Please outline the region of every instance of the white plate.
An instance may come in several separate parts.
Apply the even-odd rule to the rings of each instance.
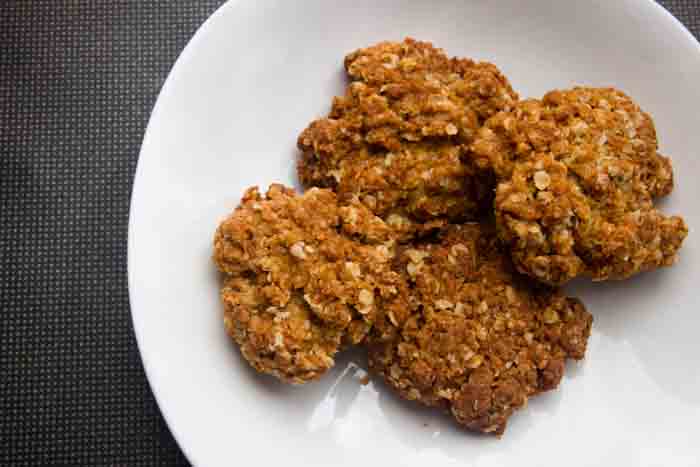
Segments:
[[[644,466],[696,466],[700,455],[697,426],[700,415],[700,311],[697,304],[700,257],[696,234],[700,229],[700,84],[700,46],[668,12],[647,0],[553,1],[328,1],[244,0],[229,2],[208,20],[184,51],[163,88],[145,136],[132,197],[129,239],[129,283],[134,327],[150,383],[169,426],[189,459],[197,465],[250,465],[321,466],[382,462],[386,465],[567,466],[635,465]],[[514,415],[503,439],[465,434],[446,416],[400,401],[378,384],[359,385],[354,355],[345,356],[322,381],[298,389],[252,372],[224,333],[216,272],[210,261],[212,236],[218,220],[234,208],[246,186],[294,182],[295,140],[309,121],[328,112],[331,97],[343,91],[342,57],[347,52],[383,39],[401,39],[407,36],[432,41],[450,54],[488,60],[499,65],[522,96],[541,96],[546,90],[579,84],[616,86],[633,95],[656,119],[662,150],[673,158],[678,188],[663,204],[666,210],[684,214],[691,231],[678,266],[621,283],[579,284],[575,287],[596,318],[586,361],[570,366],[559,390],[532,400],[528,408]]]

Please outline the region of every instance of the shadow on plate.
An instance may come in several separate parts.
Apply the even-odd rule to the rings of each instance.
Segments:
[[[664,392],[687,404],[700,405],[700,373],[696,371],[697,357],[700,353],[700,342],[697,338],[697,325],[700,319],[689,320],[687,308],[687,299],[677,293],[682,288],[677,284],[685,278],[679,278],[675,270],[671,268],[644,273],[623,281],[612,281],[593,283],[588,280],[578,280],[567,287],[567,291],[581,298],[594,316],[593,331],[620,344],[629,344],[636,354],[647,373]],[[662,306],[658,305],[660,297],[664,297]]]

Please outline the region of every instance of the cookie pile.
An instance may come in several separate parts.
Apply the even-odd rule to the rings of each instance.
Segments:
[[[332,366],[337,352],[357,344],[367,349],[370,370],[402,397],[450,412],[458,423],[472,430],[502,435],[509,417],[535,395],[558,387],[568,359],[583,359],[593,319],[580,300],[565,296],[557,287],[580,275],[597,280],[620,279],[674,263],[688,229],[681,218],[664,215],[654,207],[654,200],[671,192],[674,180],[670,159],[660,154],[653,120],[630,98],[616,89],[582,88],[550,92],[541,99],[521,100],[496,65],[449,57],[431,44],[408,39],[402,42],[383,42],[347,55],[344,65],[350,80],[344,96],[334,98],[329,115],[313,122],[299,135],[298,175],[306,190],[302,195],[281,185],[272,185],[264,196],[256,187],[248,190],[238,208],[216,229],[213,258],[223,277],[224,325],[249,363],[259,371],[296,385],[317,379]]]

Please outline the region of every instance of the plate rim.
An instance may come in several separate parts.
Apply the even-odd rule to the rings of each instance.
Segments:
[[[135,230],[134,209],[142,189],[140,180],[144,177],[141,163],[145,153],[146,142],[152,135],[155,121],[163,104],[163,99],[182,68],[188,56],[192,54],[205,32],[213,22],[227,10],[243,0],[228,0],[214,10],[195,31],[175,60],[166,77],[151,110],[148,121],[140,147],[130,195],[127,240],[127,279],[129,303],[129,311],[133,332],[148,385],[161,415],[180,450],[191,465],[199,465],[195,460],[195,455],[188,444],[184,443],[184,434],[177,429],[170,415],[165,408],[150,369],[151,365],[144,353],[144,330],[139,324],[134,312],[135,308],[134,288],[135,286],[134,269],[136,261],[134,257]]]

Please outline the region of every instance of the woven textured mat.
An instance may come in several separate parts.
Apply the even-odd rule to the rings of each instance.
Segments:
[[[223,1],[219,0],[120,0],[96,2],[91,0],[0,0],[0,465],[117,465],[140,466],[188,464],[164,423],[144,375],[130,321],[127,285],[127,231],[129,198],[140,145],[151,108],[174,60],[197,28]],[[700,35],[700,0],[662,1],[696,35]]]

